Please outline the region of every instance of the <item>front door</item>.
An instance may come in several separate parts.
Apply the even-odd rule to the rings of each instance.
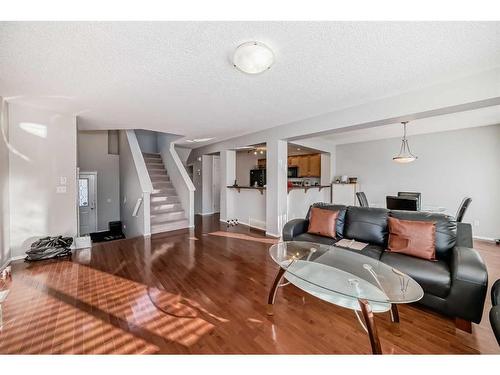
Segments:
[[[97,191],[96,186],[96,181],[97,177],[96,173],[92,173],[80,172],[78,181],[79,191],[79,230],[80,236],[88,235],[89,233],[97,231],[97,216],[96,195]]]

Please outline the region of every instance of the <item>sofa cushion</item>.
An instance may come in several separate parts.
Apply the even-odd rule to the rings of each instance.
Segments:
[[[332,238],[336,238],[336,222],[339,212],[337,211],[327,210],[315,207],[311,207],[310,211],[311,211],[310,219],[309,220],[308,233]]]
[[[336,239],[340,239],[344,238],[344,231],[346,211],[347,207],[344,205],[338,205],[320,202],[312,204],[306,215],[306,219],[309,220],[312,207],[324,209],[333,211],[337,211],[339,212],[336,223]]]
[[[435,260],[435,234],[436,230],[434,222],[420,221],[403,220],[392,217],[388,217],[389,236],[388,243],[388,250],[395,253],[400,253],[432,261]]]
[[[428,221],[435,222],[436,228],[436,236],[435,240],[436,254],[436,259],[448,259],[456,242],[456,222],[448,215],[438,213],[403,211],[391,210],[390,216],[401,220],[424,221]]]
[[[319,235],[307,233],[303,233],[298,235],[293,238],[294,241],[301,241],[312,242],[329,245],[333,245],[337,240],[333,238],[321,236]]]
[[[434,262],[397,253],[385,252],[382,255],[380,260],[386,264],[410,276],[421,285],[425,293],[427,293],[444,298],[448,295],[451,287],[451,274],[448,265],[445,261],[441,260],[434,261]]]
[[[389,211],[382,208],[374,208],[349,206],[347,210],[344,231],[344,237],[357,240],[357,241],[366,242],[380,246],[386,246],[388,231],[387,220]]]
[[[345,248],[342,248],[362,255],[364,255],[377,260],[380,260],[381,256],[384,252],[384,247],[370,244],[361,250],[357,250]]]

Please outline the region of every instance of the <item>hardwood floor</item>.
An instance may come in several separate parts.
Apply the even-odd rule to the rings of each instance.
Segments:
[[[4,326],[0,334],[0,353],[224,353],[363,354],[371,352],[369,340],[351,311],[323,302],[290,285],[278,290],[273,316],[266,315],[266,298],[278,268],[268,256],[268,248],[275,240],[243,226],[227,228],[216,216],[198,217],[195,230],[155,235],[148,239],[138,238],[98,244],[91,249],[77,250],[71,259],[28,264],[21,261],[13,263],[13,278],[10,288],[11,292],[4,304]],[[473,325],[472,335],[456,329],[452,320],[417,306],[399,306],[400,332],[395,332],[388,312],[375,317],[383,353],[500,353],[489,324],[487,315],[491,304],[489,294],[481,325]],[[500,276],[500,246],[477,241],[476,247],[482,254],[488,267],[490,284]],[[168,314],[156,308],[151,302],[148,292],[157,307],[167,310]]]

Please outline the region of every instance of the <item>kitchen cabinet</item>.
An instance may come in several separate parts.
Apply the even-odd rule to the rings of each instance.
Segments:
[[[304,177],[310,177],[309,172],[309,157],[306,155],[302,156],[301,155],[298,159],[298,176],[299,178]]]
[[[257,164],[259,168],[266,168],[266,159],[258,159],[258,164]]]
[[[288,157],[288,166],[298,166],[298,178],[311,177],[321,177],[321,154],[312,154],[310,155],[304,155],[292,156]]]
[[[321,155],[319,154],[315,154],[313,155],[309,155],[309,170],[308,172],[310,177],[320,177],[321,175]]]
[[[291,156],[289,157],[288,158],[288,166],[298,166],[298,162],[299,158],[298,156]]]

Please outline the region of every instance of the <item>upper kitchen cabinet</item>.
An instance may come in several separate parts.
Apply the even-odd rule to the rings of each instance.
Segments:
[[[321,177],[321,154],[311,154],[309,155],[304,155],[292,156],[288,157],[288,166],[298,166],[298,178],[311,177]]]
[[[309,172],[309,177],[320,177],[321,175],[321,155],[319,154],[312,154],[314,155],[309,155],[309,169],[308,174]]]

